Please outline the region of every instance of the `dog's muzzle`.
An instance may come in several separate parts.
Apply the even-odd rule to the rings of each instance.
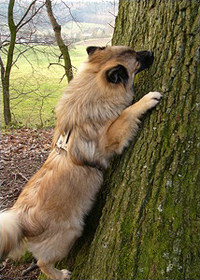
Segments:
[[[136,52],[137,56],[137,60],[139,61],[141,65],[139,69],[136,73],[136,74],[146,69],[150,68],[153,63],[154,57],[154,53],[151,51],[138,51],[140,52]]]

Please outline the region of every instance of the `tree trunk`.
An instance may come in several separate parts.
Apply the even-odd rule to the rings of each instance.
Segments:
[[[10,42],[7,55],[7,61],[5,69],[4,67],[2,59],[1,62],[1,78],[3,91],[3,95],[4,115],[4,119],[6,126],[7,124],[8,126],[11,121],[10,99],[10,87],[9,89],[10,83],[10,76],[13,60],[13,55],[15,46],[16,32],[16,26],[14,22],[13,16],[13,12],[15,1],[16,0],[11,0],[9,1],[8,12],[8,22],[10,33]]]
[[[199,182],[200,178],[199,167],[200,132],[199,121],[199,37],[198,33],[199,1],[163,1],[120,1],[118,15],[112,44],[133,46],[136,50],[154,50],[155,60],[151,70],[138,74],[135,84],[136,99],[152,90],[160,91],[164,95],[160,105],[146,116],[136,139],[121,157],[116,158],[105,176],[105,183],[97,199],[96,205],[87,220],[84,235],[77,243],[64,265],[73,270],[72,279],[108,280],[112,279],[153,279],[157,280],[170,279],[181,280],[185,279],[196,280],[200,278],[199,251]]]
[[[17,33],[23,26],[28,24],[42,8],[44,5],[43,3],[39,8],[35,9],[33,13],[26,19],[27,16],[35,4],[37,0],[30,2],[28,7],[23,14],[21,18],[17,24],[15,24],[14,19],[14,10],[15,0],[9,0],[8,9],[8,15],[7,15],[10,34],[10,38],[9,45],[6,57],[6,61],[5,66],[3,61],[0,56],[1,77],[1,81],[3,90],[3,94],[4,116],[4,120],[6,125],[9,125],[11,121],[10,99],[10,77],[11,71],[13,64],[13,58],[16,41],[16,37]],[[4,48],[4,44],[2,44],[1,46],[2,50]],[[6,41],[3,42],[7,45]]]
[[[72,80],[73,76],[71,60],[69,54],[68,48],[66,44],[64,42],[61,35],[61,25],[59,25],[55,18],[53,14],[51,0],[46,0],[46,7],[48,16],[51,24],[53,28],[57,44],[60,50],[64,60],[65,72],[67,78],[69,83]]]
[[[4,115],[4,119],[5,125],[9,125],[11,121],[11,117],[10,102],[9,88],[9,84],[6,85],[6,81],[2,81],[3,95],[3,101]],[[8,79],[7,81],[9,82]]]

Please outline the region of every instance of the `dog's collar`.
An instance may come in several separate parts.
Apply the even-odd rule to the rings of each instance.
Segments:
[[[59,137],[57,142],[56,143],[55,150],[57,154],[61,154],[59,153],[63,150],[67,152],[67,146],[71,132],[72,131],[69,131],[63,135],[61,134]]]
[[[104,172],[106,169],[104,166],[99,163],[95,162],[84,161],[84,165],[92,168],[97,169],[102,172]]]
[[[60,155],[61,151],[63,151],[67,152],[68,150],[68,143],[71,132],[72,131],[69,131],[63,135],[60,135],[57,142],[56,141],[55,150],[58,155],[59,153]],[[102,172],[106,170],[106,168],[102,165],[98,163],[94,162],[84,161],[83,163],[83,167],[84,165],[86,166],[97,169]]]

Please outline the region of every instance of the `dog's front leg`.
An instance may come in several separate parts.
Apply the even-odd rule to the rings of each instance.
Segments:
[[[160,99],[163,96],[158,92],[150,92],[147,94],[136,103],[124,110],[120,116],[111,124],[107,131],[105,139],[106,139],[105,144],[105,150],[107,154],[117,153],[120,154],[123,150],[128,144],[128,143],[133,137],[136,133],[138,129],[138,124],[139,126],[141,116],[145,113],[150,109],[154,107],[158,104]]]

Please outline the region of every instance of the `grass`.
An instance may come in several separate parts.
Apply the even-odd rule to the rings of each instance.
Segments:
[[[10,93],[12,117],[14,125],[30,127],[52,126],[55,124],[54,109],[55,105],[67,86],[67,80],[65,76],[61,82],[64,72],[63,66],[53,65],[49,67],[49,63],[57,63],[60,52],[56,46],[37,46],[32,49],[28,49],[12,68],[10,83]],[[85,60],[87,56],[85,50],[85,46],[78,45],[72,47],[70,51],[70,56],[74,67],[78,68],[81,62]],[[21,50],[25,50],[24,46],[15,51],[14,60]],[[3,109],[2,107],[1,112],[2,120],[3,118]]]

